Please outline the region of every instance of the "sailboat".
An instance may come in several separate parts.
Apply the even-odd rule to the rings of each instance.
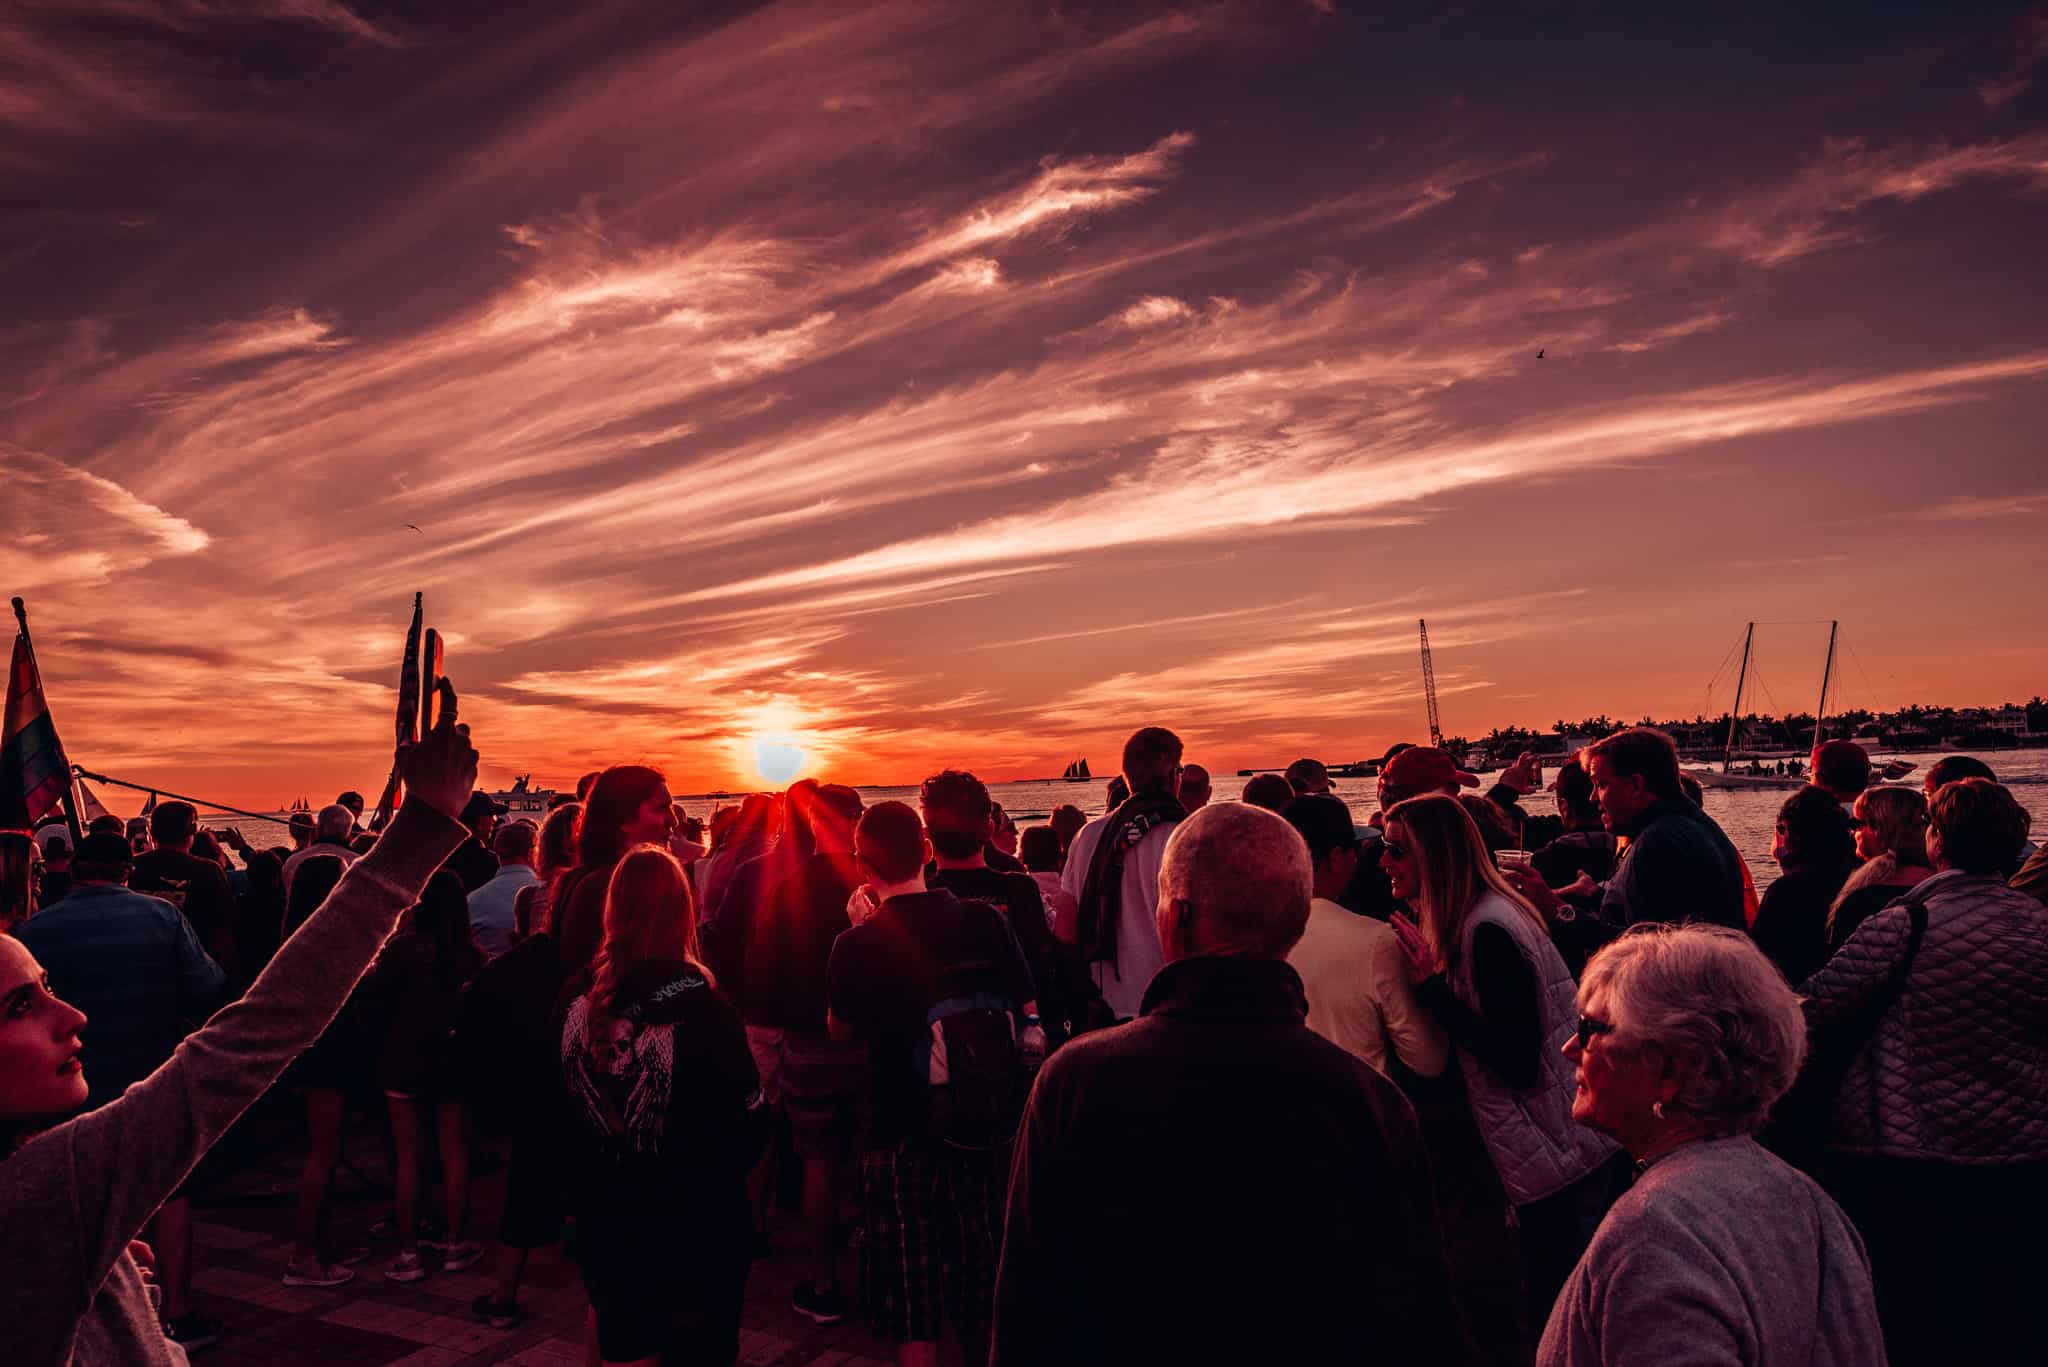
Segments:
[[[1743,773],[1732,771],[1733,754],[1741,713],[1741,703],[1752,655],[1755,622],[1750,622],[1747,629],[1735,700],[1731,706],[1729,730],[1724,745],[1720,769],[1700,768],[1687,770],[1704,787],[1735,789],[1763,789],[1794,790],[1806,786],[1811,778],[1808,774]],[[1819,702],[1816,708],[1812,745],[1817,749],[1823,739],[1825,710],[1835,661],[1839,622],[1831,620],[1829,643],[1825,661]],[[1895,760],[1874,770],[1871,777],[1873,783],[1898,780],[1917,767],[1912,763]]]
[[[1092,779],[1087,760],[1084,757],[1071,762],[1063,772],[1062,777],[1066,782],[1086,782]]]
[[[79,798],[79,818],[82,825],[88,826],[94,821],[110,814],[90,787],[80,778],[77,782]]]

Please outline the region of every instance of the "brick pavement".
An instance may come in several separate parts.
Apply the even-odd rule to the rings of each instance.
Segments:
[[[384,1279],[381,1267],[396,1245],[368,1237],[369,1226],[389,1214],[384,1157],[369,1119],[358,1116],[352,1123],[332,1210],[336,1248],[369,1246],[373,1253],[350,1283],[332,1289],[286,1288],[281,1280],[290,1245],[292,1198],[301,1150],[286,1143],[255,1159],[220,1165],[195,1190],[194,1309],[225,1321],[226,1333],[218,1344],[194,1353],[195,1367],[264,1367],[278,1363],[375,1367],[449,1367],[501,1363],[524,1367],[583,1367],[585,1303],[578,1274],[558,1248],[542,1250],[530,1259],[520,1301],[526,1317],[512,1329],[494,1330],[471,1316],[469,1302],[493,1287],[489,1260],[455,1275],[438,1271],[438,1255],[423,1249],[431,1274],[419,1283],[401,1284]],[[856,1321],[819,1328],[789,1308],[789,1295],[801,1275],[795,1255],[781,1250],[797,1240],[796,1216],[778,1210],[770,1227],[779,1251],[753,1265],[744,1312],[740,1361],[750,1367],[881,1367],[894,1359],[891,1348]],[[501,1166],[473,1182],[471,1236],[489,1242],[502,1206],[506,1174]],[[853,1258],[843,1254],[844,1272],[851,1277]]]

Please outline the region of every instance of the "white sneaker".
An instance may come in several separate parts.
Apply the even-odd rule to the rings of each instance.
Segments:
[[[317,1258],[288,1262],[282,1283],[287,1286],[324,1288],[338,1286],[353,1280],[355,1273],[347,1267],[322,1262]]]
[[[427,1275],[427,1270],[417,1251],[400,1254],[387,1263],[383,1273],[386,1278],[396,1282],[407,1283],[419,1281]]]
[[[444,1258],[443,1270],[447,1272],[459,1272],[472,1266],[484,1259],[486,1248],[479,1243],[464,1241],[442,1243],[441,1248]]]

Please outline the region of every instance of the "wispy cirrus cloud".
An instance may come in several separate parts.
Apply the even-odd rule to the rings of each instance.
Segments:
[[[11,489],[12,578],[32,585],[84,752],[255,781],[312,755],[352,787],[381,765],[395,633],[416,587],[448,633],[473,720],[514,767],[570,776],[606,759],[655,759],[685,787],[746,783],[747,735],[790,736],[838,775],[867,779],[965,760],[996,774],[1048,772],[1141,714],[1174,717],[1225,763],[1329,743],[1368,753],[1415,709],[1410,612],[1442,623],[1445,690],[1506,712],[1636,707],[1626,689],[1671,687],[1627,646],[1543,652],[1542,668],[1576,669],[1567,703],[1522,678],[1532,623],[1599,636],[1587,600],[1535,593],[1605,575],[1616,593],[1654,595],[1656,567],[1700,527],[1777,527],[1805,490],[1826,490],[1829,528],[1896,513],[1869,468],[1884,462],[1902,505],[2005,535],[2035,509],[2007,435],[2048,380],[2048,333],[1993,306],[1908,299],[1917,282],[1991,249],[1949,216],[1878,211],[1938,199],[2037,215],[2048,144],[2008,113],[1998,133],[1805,124],[1774,135],[1777,158],[1672,169],[1658,116],[1591,155],[1538,115],[1506,132],[1460,111],[1422,131],[1373,104],[1369,43],[1321,95],[1244,95],[1281,53],[1313,67],[1350,22],[1227,5],[1038,14],[919,3],[767,6],[723,16],[660,17],[601,5],[489,42],[446,15],[401,32],[362,8],[265,6],[320,62],[298,90],[313,106],[412,78],[401,113],[445,147],[313,121],[336,150],[331,190],[302,177],[303,209],[263,190],[269,147],[211,132],[243,106],[136,37],[67,54],[86,73],[137,62],[136,107],[101,130],[157,129],[196,187],[137,207],[148,225],[68,266],[64,241],[0,252],[0,273],[36,310],[0,336],[0,357],[25,379],[0,404],[0,459],[37,462]],[[259,688],[295,753],[252,762],[214,705],[225,678]],[[1960,435],[1939,493],[1905,492],[1934,420]],[[1727,545],[1712,560],[1730,598],[1797,589],[1738,579],[1775,546]],[[94,128],[25,122],[24,164],[54,165]],[[1654,628],[1660,667],[1706,626],[1677,612]],[[177,8],[180,34],[227,32],[217,6]],[[454,73],[429,59],[461,37],[476,57]],[[534,51],[561,54],[544,83],[525,78]],[[146,591],[177,614],[114,612]],[[2013,290],[2039,266],[2010,259]]]
[[[1819,156],[1789,182],[1742,198],[1719,215],[1709,242],[1715,247],[1763,267],[1780,266],[1806,255],[1856,242],[1865,230],[1852,220],[1862,209],[1887,202],[1907,203],[1976,182],[2013,182],[2037,191],[2048,184],[2048,133],[1956,145],[1941,142],[1873,147],[1864,139],[1829,139]]]

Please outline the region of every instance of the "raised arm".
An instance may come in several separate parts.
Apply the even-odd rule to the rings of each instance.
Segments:
[[[13,1304],[73,1305],[80,1313],[146,1221],[236,1119],[328,1025],[404,910],[466,833],[455,817],[474,782],[477,757],[455,715],[451,688],[440,726],[402,756],[409,795],[397,819],[371,852],[355,864],[312,917],[290,937],[244,996],[186,1039],[164,1065],[113,1102],[40,1134],[0,1164],[0,1248],[41,1248],[45,1256],[16,1260],[6,1299]]]

